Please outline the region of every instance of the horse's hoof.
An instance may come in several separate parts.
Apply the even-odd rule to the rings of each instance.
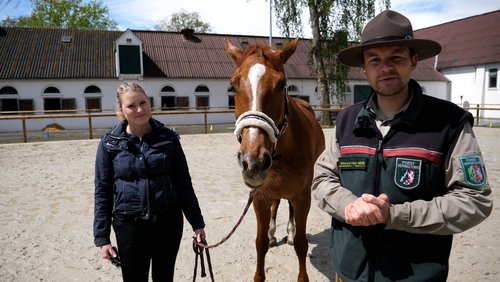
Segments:
[[[270,247],[274,247],[278,245],[276,238],[272,238],[271,240],[270,238],[269,245]]]
[[[285,236],[282,240],[283,243],[285,243],[285,242],[289,245],[294,245],[293,240],[294,239],[290,239],[289,236]]]

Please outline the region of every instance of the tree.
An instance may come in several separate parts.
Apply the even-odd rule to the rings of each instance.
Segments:
[[[375,15],[375,0],[298,0],[294,1],[286,0],[274,0],[274,11],[277,18],[277,25],[286,37],[294,37],[302,34],[302,26],[301,11],[305,9],[309,10],[312,33],[312,48],[310,53],[312,69],[317,78],[318,86],[318,93],[320,93],[320,104],[325,107],[331,104],[331,97],[335,97],[338,102],[344,102],[348,68],[337,61],[337,55],[340,50],[348,46],[348,42],[358,41],[366,21]],[[332,125],[332,120],[329,112],[321,112],[320,122],[324,125]],[[390,0],[378,0],[381,9],[390,8]]]
[[[101,0],[92,0],[87,3],[82,3],[82,0],[32,0],[32,11],[30,16],[21,16],[17,18],[7,18],[1,22],[1,25],[23,27],[63,28],[80,29],[117,30],[117,23],[109,15],[109,9],[105,6]]]
[[[157,25],[155,27],[156,30],[172,31],[177,32],[181,31],[183,29],[193,29],[197,32],[205,33],[212,32],[212,28],[209,23],[203,22],[198,12],[188,12],[184,10],[180,10],[182,11],[172,14],[169,18],[164,18],[158,21]]]

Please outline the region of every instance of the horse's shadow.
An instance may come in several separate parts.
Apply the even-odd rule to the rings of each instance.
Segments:
[[[335,281],[335,273],[332,268],[331,262],[330,251],[330,229],[326,229],[320,233],[314,235],[309,233],[307,235],[308,240],[309,244],[314,246],[310,251],[308,256],[310,261],[312,265],[330,281]],[[286,236],[279,240],[271,247],[277,247],[287,244],[287,238]]]
[[[314,234],[307,234],[307,236],[310,246],[313,245],[312,250],[310,247],[309,258],[312,265],[330,281],[335,281],[335,273],[332,267],[330,253],[330,239],[331,233],[330,229],[326,229],[320,233]]]

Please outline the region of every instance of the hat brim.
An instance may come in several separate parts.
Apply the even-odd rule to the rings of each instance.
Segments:
[[[343,63],[350,66],[357,67],[361,67],[363,63],[363,52],[369,49],[378,47],[387,46],[392,46],[396,45],[408,47],[417,53],[419,60],[423,60],[434,56],[440,53],[441,49],[441,45],[435,41],[423,39],[403,39],[401,40],[396,40],[380,42],[376,42],[367,44],[362,44],[357,46],[346,48],[340,51],[338,55],[338,59]]]

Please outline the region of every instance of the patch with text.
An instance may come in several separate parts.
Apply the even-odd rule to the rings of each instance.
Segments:
[[[397,186],[403,189],[412,189],[418,186],[420,182],[420,179],[422,167],[422,160],[411,159],[403,158],[396,158],[395,172],[394,177],[394,181]]]
[[[480,187],[486,184],[486,177],[483,160],[480,156],[474,155],[476,156],[465,156],[459,158],[463,170],[464,178],[464,182],[469,185],[476,187]]]
[[[340,158],[338,162],[338,168],[342,170],[367,170],[368,158],[362,157],[350,157],[348,158]]]

